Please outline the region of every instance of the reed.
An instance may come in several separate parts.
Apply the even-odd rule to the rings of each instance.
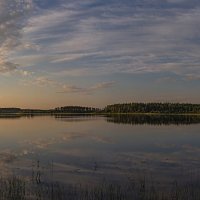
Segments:
[[[0,180],[0,199],[3,200],[189,200],[200,200],[200,183],[199,179],[193,182],[180,183],[176,181],[172,184],[170,188],[162,190],[158,185],[148,182],[146,178],[144,178],[135,182],[130,181],[126,184],[108,183],[105,182],[92,187],[79,184],[74,185],[70,184],[67,185],[59,183],[53,182],[34,181],[30,179],[26,179],[21,177],[12,176],[14,177],[2,178]]]

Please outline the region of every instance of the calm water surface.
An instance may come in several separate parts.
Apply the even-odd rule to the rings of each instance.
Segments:
[[[185,174],[198,173],[200,166],[200,124],[198,119],[190,118],[151,119],[122,116],[109,117],[99,116],[36,116],[38,117],[0,118],[0,164],[2,176],[13,174],[19,174],[25,176],[30,176],[38,160],[40,163],[40,167],[43,172],[42,176],[47,179],[52,179],[56,181],[71,183],[97,183],[104,180],[122,182],[134,177],[146,174],[156,178],[164,183],[176,179],[186,177]]]

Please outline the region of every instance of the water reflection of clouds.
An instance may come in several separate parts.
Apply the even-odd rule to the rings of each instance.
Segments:
[[[192,153],[196,153],[200,155],[200,147],[196,147],[188,144],[187,145],[183,145],[182,148],[185,152]]]
[[[104,143],[113,144],[114,142],[113,138],[109,137],[110,136],[97,135],[93,133],[84,133],[72,132],[74,133],[69,133],[63,134],[65,135],[61,138],[65,141],[69,141],[75,139],[83,139],[92,140],[97,142]]]
[[[13,174],[16,169],[19,170],[21,168],[25,168],[23,167],[27,166],[28,160],[23,158],[26,154],[26,150],[21,149],[23,150],[14,151],[9,149],[4,149],[6,150],[1,150],[0,155],[0,173],[1,177],[5,177],[8,176],[13,175]]]
[[[179,166],[191,166],[195,167],[194,162],[199,160],[198,156],[200,151],[200,148],[194,148],[189,145],[185,145],[183,146],[182,146],[178,149],[174,151],[168,152],[133,152],[135,153],[131,152],[122,153],[120,159],[121,160],[125,160],[133,161],[134,164],[140,165],[141,163],[146,164],[149,166],[153,166],[154,169],[159,166],[167,164],[167,165],[171,163],[171,164]],[[199,163],[195,163],[197,164],[196,166],[197,168]],[[189,155],[188,153],[189,151]]]
[[[10,163],[17,159],[17,158],[16,154],[13,153],[9,150],[5,150],[1,152],[0,153],[0,163]]]
[[[33,140],[26,140],[20,141],[20,145],[21,151],[18,155],[19,156],[37,156],[38,152],[42,152],[47,151],[47,152],[56,153],[63,156],[69,155],[82,157],[83,155],[85,156],[87,155],[87,150],[80,147],[76,145],[75,144],[73,148],[71,147],[66,149],[66,145],[76,143],[77,141],[81,142],[85,141],[86,142],[96,143],[101,145],[102,144],[114,144],[114,139],[108,136],[108,137],[101,135],[96,135],[92,133],[70,132],[66,133],[65,131],[65,133],[61,133],[54,137],[44,138],[37,138]],[[92,149],[93,153],[95,152],[94,148],[93,150]],[[88,153],[89,154],[92,152],[90,151]],[[65,147],[62,146],[64,145]]]
[[[93,134],[91,133],[86,133],[71,132],[67,133],[59,134],[59,136],[58,137],[54,137],[46,139],[43,139],[39,138],[35,140],[29,141],[24,141],[24,144],[28,144],[29,145],[33,147],[31,148],[37,148],[44,149],[48,148],[52,145],[61,144],[59,143],[69,142],[75,140],[84,139],[88,140],[92,140],[96,142],[103,143],[114,143],[113,139],[111,137],[107,137]]]
[[[73,180],[106,177],[117,177],[121,178],[130,175],[137,174],[137,170],[148,171],[160,175],[165,174],[166,177],[171,176],[179,172],[181,168],[190,169],[198,169],[200,162],[199,158],[200,148],[198,143],[199,135],[199,125],[182,126],[153,126],[149,125],[133,126],[124,126],[106,122],[104,117],[95,121],[91,120],[76,121],[76,123],[60,123],[53,118],[40,118],[20,122],[16,122],[16,127],[11,129],[9,123],[6,124],[7,132],[1,131],[6,134],[0,137],[7,142],[5,146],[13,149],[3,151],[3,142],[0,151],[0,162],[1,168],[10,169],[6,167],[15,168],[17,165],[22,170],[31,170],[31,161],[35,159],[40,159],[42,165],[52,160],[54,163],[56,176],[61,178],[67,177],[69,181]],[[24,131],[22,135],[14,134],[16,130]]]
[[[49,146],[54,144],[57,143],[57,139],[56,138],[52,138],[44,139],[39,138],[37,139],[30,141],[32,140],[26,140],[22,142],[22,144],[31,148],[32,149],[38,148],[39,149],[47,149]],[[28,150],[25,151],[29,152]]]
[[[93,169],[92,164],[97,161],[99,173],[110,174],[121,174],[129,172],[135,169],[147,169],[156,173],[167,170],[176,173],[181,167],[192,168],[199,168],[199,160],[198,156],[200,151],[200,148],[186,143],[180,144],[163,142],[152,144],[153,148],[152,149],[134,150],[129,151],[121,149],[117,152],[111,151],[112,150],[107,151],[103,148],[105,144],[117,146],[117,144],[114,137],[105,136],[102,134],[96,134],[93,132],[64,132],[44,140],[40,138],[33,140],[23,142],[24,151],[24,155],[36,153],[44,150],[50,152],[55,159],[55,165],[62,166],[63,170],[69,173],[71,172],[80,174],[85,173]],[[83,148],[79,142],[87,144],[88,142],[99,143],[100,147],[98,148]]]
[[[189,146],[183,146],[187,151],[191,149],[193,151],[197,151],[194,156],[188,158],[183,152],[167,153],[145,152],[124,152],[116,154],[112,153],[108,154],[104,156],[100,156],[97,152],[92,152],[92,150],[77,148],[73,148],[66,151],[65,149],[56,149],[53,155],[61,158],[59,159],[55,159],[54,166],[58,175],[69,176],[99,176],[103,174],[105,176],[116,176],[120,177],[129,174],[134,174],[137,169],[143,170],[147,170],[153,173],[153,174],[168,175],[176,174],[180,169],[184,167],[188,169],[194,169],[199,167],[199,160],[197,156],[195,160],[195,155],[198,155],[199,151],[199,148],[192,148]],[[19,163],[20,168],[26,168],[22,165],[27,165],[27,162],[25,162],[23,157],[34,153],[26,149],[22,149],[22,150],[15,153],[11,151],[0,152],[0,164],[1,168],[5,168],[5,166],[11,165],[15,163]],[[29,163],[31,159],[29,156],[29,161]],[[26,170],[31,170],[30,168]],[[94,155],[96,154],[96,158]]]
[[[176,144],[156,144],[156,146],[171,154],[179,154],[184,155],[185,159],[187,157],[191,158],[195,157],[200,154],[200,147],[189,144],[178,144],[180,145]]]
[[[34,154],[34,152],[30,150],[22,148],[21,149],[15,150],[7,149],[1,150],[0,155],[0,163],[9,164],[11,164],[17,160],[21,160],[19,159],[27,155]]]

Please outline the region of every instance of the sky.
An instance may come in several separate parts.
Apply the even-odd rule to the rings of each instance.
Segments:
[[[200,0],[194,0],[41,0],[0,0],[0,107],[43,108],[49,108],[68,105],[78,105],[102,107],[108,104],[127,102],[183,102],[200,103],[200,14]]]

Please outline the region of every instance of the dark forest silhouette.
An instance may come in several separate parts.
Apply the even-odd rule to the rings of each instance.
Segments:
[[[178,103],[125,103],[121,104],[118,104],[108,105],[104,108],[103,109],[91,107],[81,106],[72,106],[56,107],[58,108],[44,110],[40,109],[31,109],[11,108],[0,108],[0,114],[8,114],[13,113],[18,114],[45,113],[49,114],[56,113],[120,113],[131,113],[156,114],[200,114],[200,104]]]

